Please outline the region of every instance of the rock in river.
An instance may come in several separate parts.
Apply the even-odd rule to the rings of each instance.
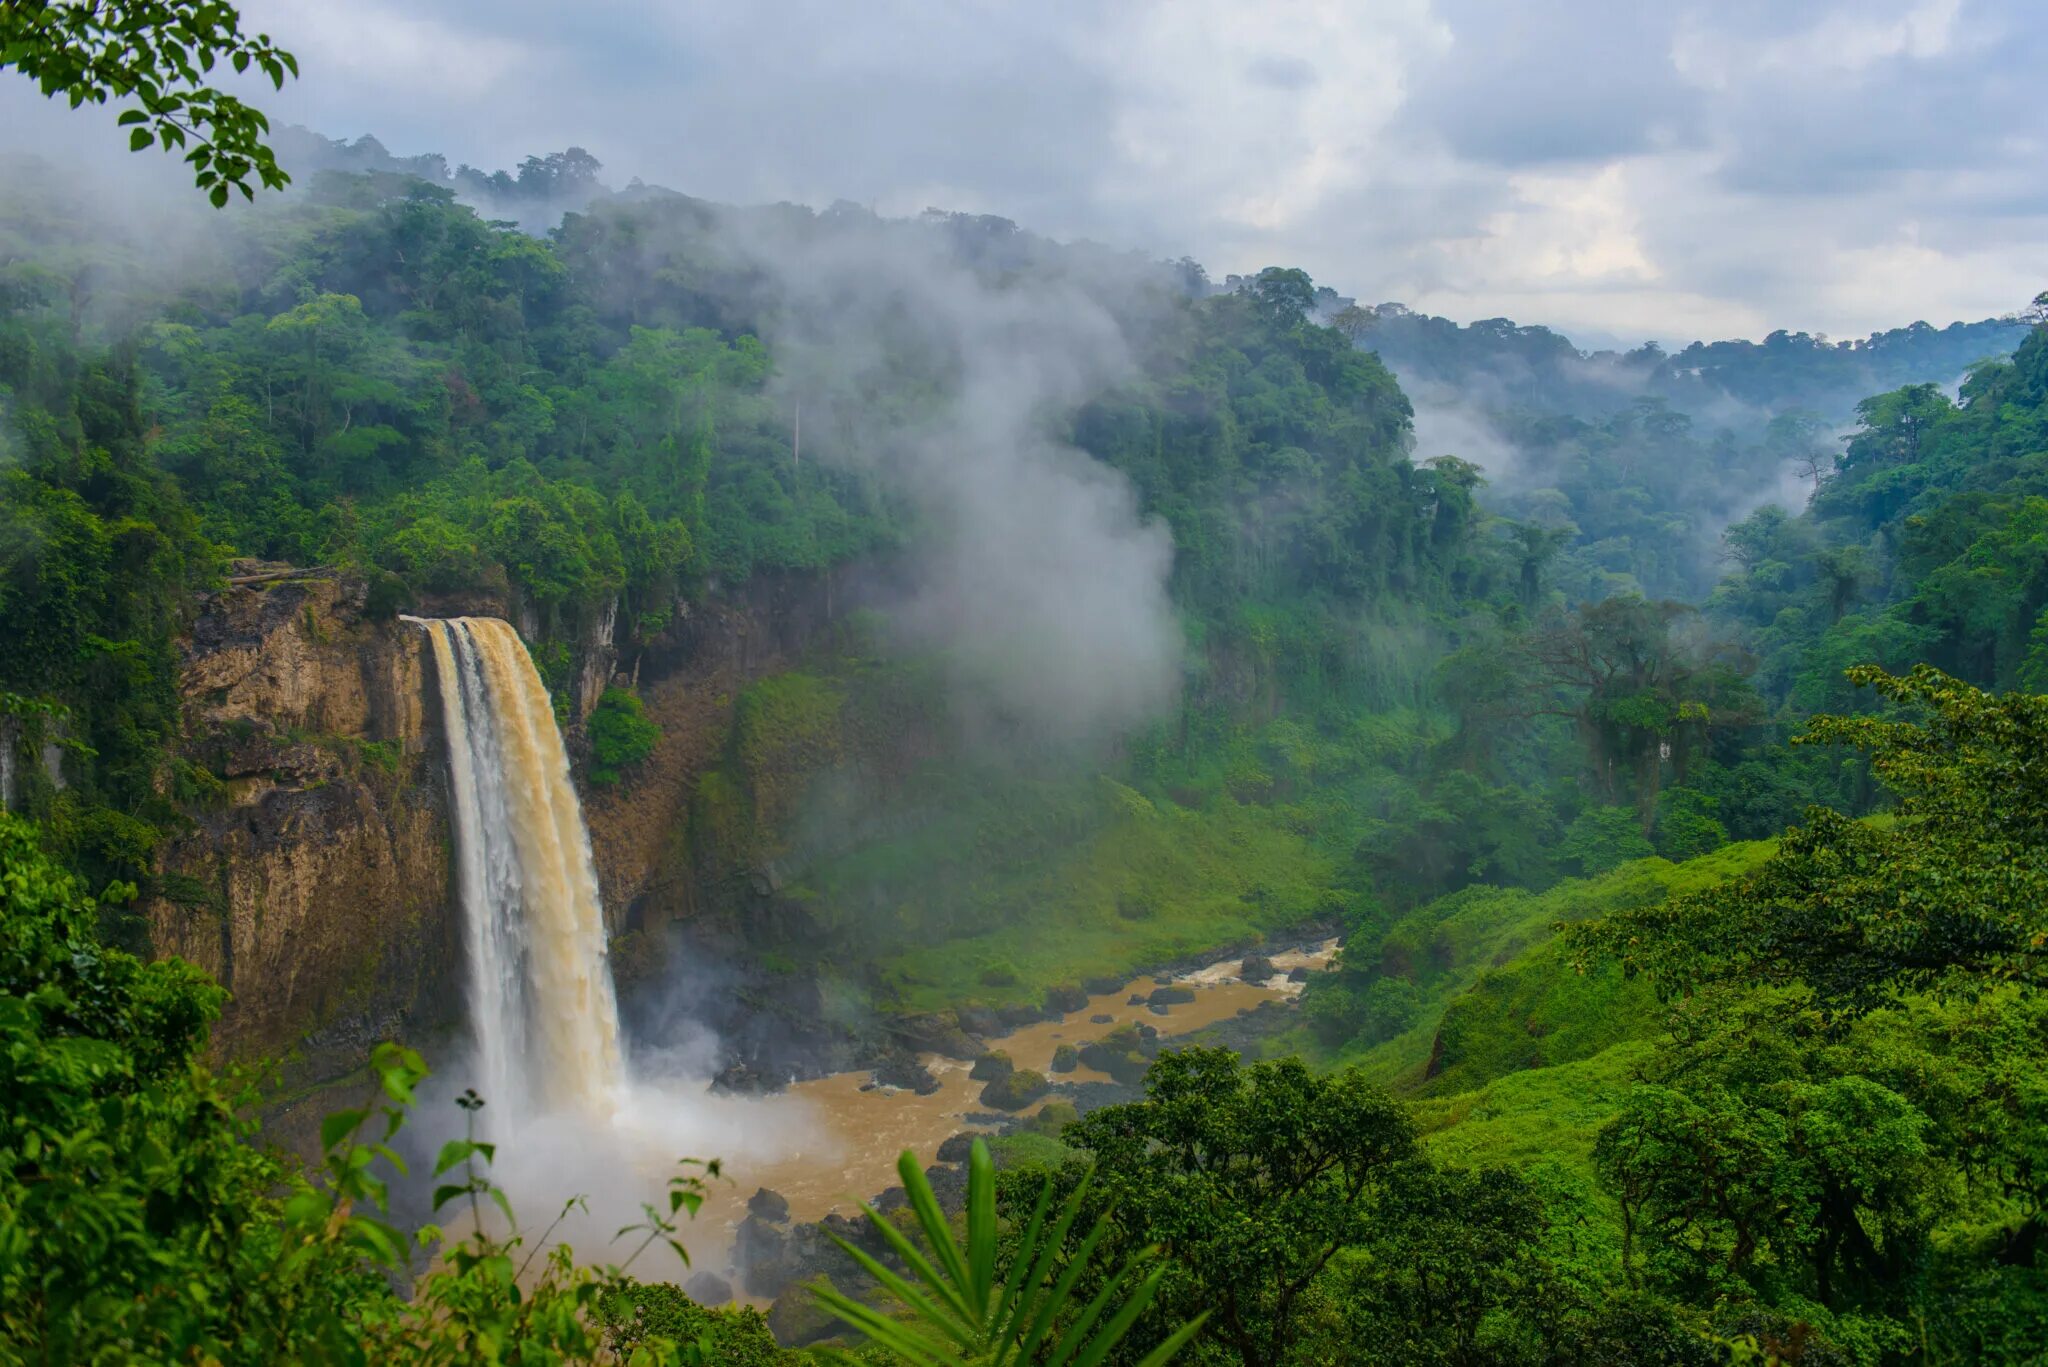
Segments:
[[[980,1099],[982,1104],[998,1110],[1013,1111],[1021,1110],[1045,1095],[1050,1089],[1050,1083],[1044,1075],[1032,1070],[1015,1070],[989,1083],[983,1090]]]

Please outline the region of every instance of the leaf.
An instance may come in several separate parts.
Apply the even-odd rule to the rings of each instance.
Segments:
[[[438,1177],[468,1157],[475,1147],[472,1141],[465,1139],[455,1139],[446,1142],[441,1149],[435,1163],[432,1175]]]
[[[435,1188],[432,1198],[432,1209],[437,1213],[446,1202],[460,1197],[472,1190],[468,1184],[442,1184]]]
[[[977,1137],[970,1150],[967,1214],[969,1289],[977,1312],[984,1315],[988,1312],[990,1293],[993,1287],[996,1251],[996,1215],[992,1161],[985,1143]]]
[[[131,151],[139,151],[145,149],[151,144],[152,136],[148,130],[137,128],[130,134],[130,145]]]
[[[323,1151],[331,1154],[338,1146],[356,1130],[365,1117],[366,1111],[362,1109],[346,1109],[328,1114],[321,1122],[320,1134]]]

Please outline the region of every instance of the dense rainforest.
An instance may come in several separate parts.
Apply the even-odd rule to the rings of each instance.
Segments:
[[[649,992],[718,956],[742,1011],[796,981],[851,1038],[1037,1004],[1072,984],[1311,931],[1343,936],[1338,957],[1269,1028],[1136,1059],[1128,1097],[998,1137],[945,1199],[907,1159],[903,1199],[846,1247],[882,1310],[826,1287],[855,1351],[879,1361],[1630,1363],[2035,1361],[2048,1332],[2043,876],[2048,876],[2048,326],[2035,319],[1588,356],[1546,330],[1360,308],[1288,267],[1215,284],[1199,268],[1052,242],[995,217],[722,206],[642,185],[614,194],[575,148],[494,174],[291,133],[291,194],[204,219],[172,206],[142,222],[42,160],[0,165],[0,1155],[0,1348],[19,1361],[790,1361],[755,1309],[717,1309],[490,1221],[492,1144],[453,1139],[432,1164],[448,1226],[401,1232],[390,1196],[424,1059],[396,1043],[361,1048],[305,1162],[269,1146],[287,1037],[223,1056],[208,1031],[238,1004],[155,937],[171,921],[225,920],[223,893],[173,855],[306,747],[346,754],[332,775],[396,774],[392,742],[279,727],[274,765],[195,725],[194,622],[229,591],[319,580],[350,585],[365,620],[487,611],[519,626],[592,802],[650,803],[678,732],[709,727],[654,878],[614,928],[621,990]],[[651,683],[721,611],[762,587],[822,595],[830,628],[684,711]],[[1074,641],[1165,641],[1116,680],[1079,646],[1086,684],[1044,706],[1010,688],[1070,627]],[[1097,548],[1109,524],[1119,559],[1087,560],[1055,601],[981,568],[1022,543]],[[687,1244],[713,1170],[684,1168],[625,1245]],[[1166,609],[1096,619],[1130,567],[1156,567]],[[1083,504],[1037,498],[1032,471],[1077,469]],[[931,579],[960,582],[969,620],[932,608]]]

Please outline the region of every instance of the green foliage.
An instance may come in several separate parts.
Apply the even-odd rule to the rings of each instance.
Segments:
[[[1356,926],[1331,971],[1311,975],[1302,997],[1306,1030],[1283,1037],[1276,1047],[1300,1048],[1322,1061],[1359,1063],[1380,1081],[1433,1094],[1475,1086],[1514,1068],[1556,1066],[1619,1043],[1653,1024],[1647,987],[1624,984],[1618,967],[1585,976],[1575,971],[1554,941],[1557,928],[1661,902],[1670,894],[1698,890],[1755,867],[1771,852],[1768,844],[1730,845],[1680,866],[1655,858],[1639,860],[1592,879],[1563,881],[1540,893],[1504,888],[1470,887],[1390,920]],[[1394,1015],[1379,1010],[1404,1007],[1409,1028],[1388,1035]]]
[[[1841,682],[1848,666],[1873,663],[1898,673],[1921,661],[1972,684],[2002,688],[2040,683],[2033,638],[2048,597],[2040,530],[2047,487],[2038,454],[2048,449],[2048,329],[2036,324],[2008,360],[1973,366],[1954,404],[1930,384],[1915,384],[1865,400],[1857,409],[1861,424],[1802,517],[1740,527],[1739,571],[1715,593],[1716,610],[1752,630],[1763,658],[1759,687],[1802,713],[1849,710],[1859,701]]]
[[[280,189],[289,181],[264,139],[269,123],[261,112],[203,81],[219,61],[229,62],[239,74],[253,66],[279,90],[287,74],[298,75],[297,59],[262,35],[244,36],[236,8],[216,0],[124,0],[118,4],[22,3],[0,9],[0,67],[12,67],[38,83],[44,96],[65,96],[74,109],[83,103],[132,102],[116,122],[131,127],[131,150],[188,148],[184,160],[194,167],[196,184],[220,208],[233,189],[253,200],[252,174],[266,188]]]
[[[1586,875],[1596,875],[1657,852],[1651,841],[1641,832],[1639,818],[1628,807],[1588,807],[1578,815],[1567,829],[1559,848],[1559,855]]]
[[[830,1313],[906,1361],[942,1367],[946,1364],[987,1363],[999,1367],[1043,1361],[1058,1366],[1098,1363],[1138,1325],[1158,1292],[1164,1269],[1144,1270],[1155,1251],[1139,1250],[1111,1272],[1090,1266],[1110,1230],[1105,1216],[1085,1227],[1079,1224],[1090,1193],[1086,1175],[1055,1211],[1053,1182],[1047,1181],[1027,1222],[1000,1260],[994,1168],[986,1145],[976,1138],[969,1159],[965,1246],[960,1245],[913,1153],[904,1152],[898,1166],[926,1249],[921,1250],[882,1213],[863,1205],[871,1225],[912,1274],[908,1278],[836,1235],[833,1241],[911,1313],[911,1323],[899,1322],[829,1287],[819,1287],[814,1296]],[[1160,1336],[1139,1367],[1162,1367],[1198,1332],[1207,1314],[1200,1314]],[[1085,1304],[1074,1294],[1078,1281],[1088,1271],[1098,1272],[1102,1287]]]
[[[1851,673],[1896,704],[1916,708],[1923,720],[1816,717],[1806,736],[1812,742],[1853,745],[1870,753],[1872,770],[1895,795],[1897,820],[1871,826],[1816,807],[1760,869],[1736,883],[1622,915],[1575,932],[1584,950],[1616,956],[1632,971],[1648,972],[1668,994],[1709,984],[1804,985],[1829,1012],[1862,1012],[1895,1001],[1903,991],[1973,992],[1999,980],[2038,984],[2048,887],[2048,790],[2048,698],[2024,694],[1991,695],[1922,666],[1903,678],[1869,667]]]
[[[617,782],[624,770],[640,763],[653,754],[662,734],[658,725],[646,717],[640,697],[624,689],[613,687],[605,690],[586,722],[586,731],[592,750],[589,778],[592,783],[607,786]]]
[[[1719,805],[1716,798],[1696,788],[1673,788],[1659,795],[1653,834],[1657,854],[1675,861],[1682,861],[1709,852],[1728,842],[1728,830],[1716,817]]]
[[[29,825],[0,812],[0,1095],[0,1355],[11,1361],[196,1360],[230,1363],[471,1363],[487,1344],[500,1361],[540,1364],[600,1361],[605,1303],[625,1305],[638,1289],[618,1267],[581,1268],[570,1249],[491,1233],[486,1204],[517,1228],[508,1202],[487,1176],[493,1148],[469,1138],[444,1145],[435,1168],[437,1206],[462,1202],[472,1232],[452,1243],[430,1226],[411,1242],[385,1221],[389,1171],[405,1172],[393,1143],[424,1071],[416,1054],[386,1045],[372,1055],[379,1099],[323,1120],[321,1168],[304,1174],[255,1144],[244,1081],[216,1079],[198,1060],[223,993],[186,962],[144,963],[95,939],[95,903],[43,854]],[[649,1207],[633,1257],[658,1239],[674,1243],[679,1216],[702,1202],[703,1181],[686,1170],[671,1182],[664,1207]],[[641,1323],[612,1348],[643,1364],[698,1361],[658,1326]],[[411,1270],[412,1242],[440,1258],[401,1300],[391,1280]]]
[[[1162,1055],[1146,1076],[1146,1101],[1095,1111],[1067,1129],[1066,1142],[1093,1155],[1104,1195],[1115,1202],[1124,1243],[1163,1245],[1179,1271],[1163,1293],[1170,1318],[1208,1304],[1216,1310],[1211,1333],[1250,1363],[1277,1363],[1298,1336],[1301,1299],[1337,1249],[1363,1241],[1372,1224],[1370,1195],[1412,1151],[1412,1129],[1395,1104],[1353,1071],[1319,1078],[1297,1060],[1243,1066],[1229,1051],[1195,1049]]]
[[[793,1367],[806,1360],[801,1354],[781,1348],[770,1332],[764,1314],[750,1305],[710,1309],[692,1302],[673,1285],[622,1278],[605,1288],[596,1303],[596,1316],[603,1325],[606,1349],[628,1362],[643,1346],[658,1347],[664,1340],[680,1351],[684,1362],[737,1367]]]
[[[1895,1280],[1921,1256],[1946,1187],[1925,1142],[1928,1119],[1903,1098],[1867,1078],[1853,1076],[1770,1088],[1752,1076],[1738,1093],[1688,1080],[1681,1091],[1649,1085],[1632,1090],[1619,1117],[1602,1132],[1594,1156],[1601,1178],[1622,1209],[1624,1271],[1636,1279],[1638,1255],[1648,1260],[1650,1280],[1678,1288],[1685,1298],[1704,1303],[1740,1284],[1786,1283],[1831,1309],[1851,1304],[1866,1286]]]

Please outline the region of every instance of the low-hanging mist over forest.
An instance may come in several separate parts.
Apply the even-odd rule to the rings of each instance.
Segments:
[[[1435,1364],[1447,1367],[2034,1362],[2048,1336],[2048,996],[2048,304],[2034,83],[2048,24],[2003,0],[1887,0],[1871,6],[1397,4],[554,11],[525,4],[76,4],[0,6],[0,1360],[408,1363]]]

